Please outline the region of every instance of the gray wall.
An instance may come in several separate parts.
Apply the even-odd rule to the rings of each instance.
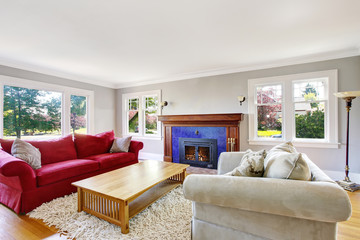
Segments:
[[[189,114],[222,113],[248,113],[247,102],[240,107],[236,97],[239,95],[247,95],[247,85],[248,79],[301,73],[334,69],[338,69],[339,91],[360,90],[360,56],[326,61],[325,61],[260,70],[201,78],[135,87],[121,89],[117,90],[116,98],[117,106],[117,134],[121,136],[121,97],[122,93],[135,92],[162,89],[162,99],[167,100],[170,104],[162,110],[164,115]],[[346,117],[345,104],[343,100],[339,100],[339,141],[341,145],[339,149],[303,148],[298,148],[299,151],[304,152],[321,168],[325,170],[339,171],[343,171],[345,160],[345,149],[346,133],[345,129]],[[353,102],[351,113],[350,158],[350,172],[356,173],[360,173],[360,125],[358,124],[360,117],[360,98],[356,98]],[[248,137],[248,122],[246,116],[245,120],[241,123],[240,130],[241,151],[249,148],[253,149],[270,148],[267,146],[259,146],[249,145],[247,141]],[[163,154],[163,142],[158,140],[151,140],[143,139],[144,145],[143,152]]]
[[[4,66],[0,65],[0,75],[2,75],[20,78],[27,80],[37,81],[47,83],[55,84],[94,91],[94,100],[95,106],[94,110],[95,114],[95,120],[94,129],[95,133],[104,132],[102,131],[112,130],[116,128],[115,119],[115,111],[116,107],[115,100],[116,90],[108,88],[79,82],[62,78],[47,75],[14,68]]]

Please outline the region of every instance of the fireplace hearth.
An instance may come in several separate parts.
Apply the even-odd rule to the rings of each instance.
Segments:
[[[208,168],[215,169],[217,168],[217,139],[191,138],[179,138],[179,159],[180,163],[190,164],[192,166]]]

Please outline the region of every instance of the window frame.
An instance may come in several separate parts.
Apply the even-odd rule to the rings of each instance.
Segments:
[[[264,87],[269,86],[274,86],[279,85],[281,86],[281,90],[282,98],[280,103],[278,103],[278,105],[280,104],[281,106],[281,113],[283,117],[285,116],[284,111],[285,111],[284,106],[284,97],[283,99],[284,93],[284,88],[283,83],[279,82],[275,82],[271,83],[270,82],[266,83],[260,83],[255,85],[254,90],[255,91],[254,96],[254,108],[255,108],[254,112],[255,116],[254,117],[256,121],[255,125],[253,126],[257,126],[258,112],[257,107],[259,106],[263,106],[266,104],[258,104],[257,101],[257,87],[262,86]],[[254,134],[255,138],[259,140],[265,139],[263,140],[268,141],[269,141],[268,139],[264,138],[259,138],[257,133],[257,129],[255,127]],[[282,135],[285,131],[284,122],[282,122]],[[278,140],[273,140],[276,141],[280,141]],[[282,137],[281,139],[283,139]]]
[[[4,85],[38,90],[45,91],[57,92],[62,94],[61,99],[61,136],[65,136],[69,134],[72,134],[71,129],[70,118],[71,104],[70,97],[71,95],[82,96],[86,97],[87,101],[87,134],[94,134],[94,93],[93,91],[75,88],[54,84],[46,83],[19,78],[12,77],[0,75],[0,98],[1,102],[0,107],[0,137],[3,138],[4,137],[3,133],[4,127],[3,117],[4,93]]]
[[[132,136],[141,139],[141,138],[148,139],[161,139],[162,134],[161,123],[160,121],[157,121],[157,125],[158,133],[156,134],[146,134],[145,129],[145,115],[146,105],[145,98],[147,97],[158,96],[158,103],[157,116],[161,115],[162,111],[160,106],[161,100],[161,90],[155,90],[151,91],[138,92],[130,93],[126,93],[122,94],[122,136]],[[128,112],[129,110],[129,100],[135,98],[139,98],[139,105],[138,109],[139,115],[139,129],[138,133],[130,133],[128,128],[129,126]]]
[[[286,141],[292,141],[295,146],[302,147],[325,148],[339,148],[338,137],[338,102],[333,93],[337,92],[338,84],[338,69],[331,70],[297,74],[251,79],[248,80],[248,95],[249,99],[248,103],[249,117],[249,139],[248,141],[250,145],[274,145]],[[325,100],[325,139],[306,139],[296,138],[295,129],[295,110],[294,91],[293,84],[301,81],[321,79],[322,78],[327,78],[327,86],[324,93],[327,95],[327,100]],[[283,116],[282,123],[282,138],[277,139],[271,138],[261,138],[257,137],[257,111],[255,102],[256,100],[256,87],[270,85],[274,85],[277,84],[282,84],[282,112]]]

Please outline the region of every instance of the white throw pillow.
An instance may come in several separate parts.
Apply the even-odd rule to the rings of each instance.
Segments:
[[[264,159],[266,155],[266,151],[262,150],[257,152],[253,152],[251,149],[247,150],[242,159],[238,167],[235,168],[231,173],[232,176],[239,176],[258,177],[262,177],[264,172]]]
[[[311,180],[311,172],[309,167],[305,159],[303,158],[301,153],[278,152],[277,154],[274,154],[268,158],[267,163],[264,174],[264,177],[285,179],[302,180],[308,181]]]
[[[110,153],[123,152],[128,152],[129,150],[130,145],[132,136],[127,136],[129,137],[121,138],[115,138],[113,142],[113,144],[110,150]]]
[[[28,163],[33,169],[37,169],[41,168],[41,154],[38,148],[35,147],[29,143],[16,138],[12,144],[11,153],[14,157],[21,159]]]
[[[268,151],[266,157],[264,161],[264,167],[266,170],[268,163],[269,159],[280,153],[280,154],[285,152],[290,153],[297,153],[296,149],[295,148],[291,142],[287,142],[275,146]]]

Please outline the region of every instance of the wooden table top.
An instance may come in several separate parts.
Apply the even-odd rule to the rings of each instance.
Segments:
[[[183,172],[190,165],[150,160],[147,160],[142,162],[125,167],[102,174],[79,181],[72,183],[72,185],[106,195],[121,200],[132,200],[150,188],[176,174]]]

